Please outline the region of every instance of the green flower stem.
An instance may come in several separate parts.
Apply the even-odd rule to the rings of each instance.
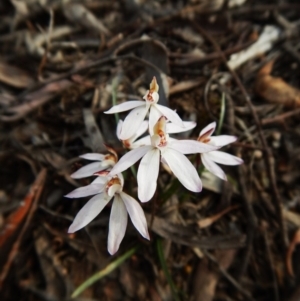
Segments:
[[[170,287],[175,301],[180,301],[180,299],[177,293],[177,290],[171,276],[169,271],[167,265],[163,252],[162,247],[162,242],[160,238],[158,238],[157,241],[157,250],[160,262],[165,275],[168,283]]]
[[[165,203],[172,195],[176,193],[176,192],[179,188],[180,187],[180,183],[178,179],[176,178],[174,178],[173,181],[170,186],[166,191],[165,190],[161,196],[162,201],[163,199],[163,203]]]
[[[117,87],[119,83],[119,78],[118,76],[114,78],[112,82],[112,102],[113,106],[117,105]],[[116,125],[118,124],[119,120],[119,114],[117,113],[113,114],[115,115]]]
[[[135,253],[138,247],[134,247],[118,258],[114,261],[109,264],[102,270],[96,273],[89,278],[84,282],[75,290],[71,296],[71,298],[74,298],[81,294],[81,293],[89,287],[96,282],[109,274],[114,270],[120,266],[121,264]]]
[[[137,177],[137,173],[136,169],[134,165],[133,164],[130,168],[134,177],[135,177],[136,180]]]
[[[222,127],[224,122],[225,112],[225,93],[222,93],[221,105],[221,109],[220,113],[218,126],[216,131],[216,135],[220,135]]]

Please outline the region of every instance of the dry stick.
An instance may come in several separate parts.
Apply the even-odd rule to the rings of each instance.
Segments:
[[[263,13],[267,11],[283,11],[300,10],[300,6],[299,4],[287,3],[278,3],[274,4],[264,4],[252,6],[248,5],[247,7],[246,5],[239,7],[229,9],[228,12],[229,12],[235,15],[260,13],[259,12]]]
[[[246,246],[240,267],[237,273],[237,279],[242,279],[242,276],[245,272],[248,266],[253,249],[252,246],[254,238],[254,230],[256,226],[256,218],[254,213],[246,186],[245,180],[245,171],[243,170],[243,166],[239,166],[238,169],[239,176],[240,182],[239,180],[242,195],[247,216],[247,237]],[[233,102],[231,96],[227,90],[226,94],[228,110],[229,114],[228,119],[230,132],[234,131],[234,113]],[[205,87],[204,96],[205,105],[206,109],[210,112],[207,100],[210,84],[211,81],[215,79],[213,75]],[[226,74],[228,73],[222,72],[216,74],[217,76]],[[216,51],[220,56],[220,52]]]
[[[103,64],[115,61],[124,59],[133,58],[133,55],[129,54],[131,55],[127,55],[116,57],[110,55],[91,62],[85,62],[85,64],[78,67],[75,67],[71,70],[65,73],[55,76],[40,83],[34,85],[30,87],[19,95],[18,95],[17,99],[19,100],[23,99],[26,95],[43,87],[50,83],[51,83],[62,80],[63,79],[69,78],[73,75],[87,70],[93,68],[98,67]]]
[[[256,124],[258,131],[259,137],[261,141],[262,145],[265,150],[264,154],[265,153],[272,192],[274,197],[276,210],[279,217],[279,224],[281,231],[281,236],[282,242],[286,249],[288,245],[288,239],[287,235],[286,226],[284,222],[282,204],[280,198],[278,189],[276,183],[276,179],[274,165],[274,158],[272,152],[268,146],[262,131],[262,126],[257,114],[252,104],[251,99],[244,87],[241,81],[236,72],[229,67],[225,56],[221,49],[214,39],[209,35],[197,24],[194,21],[193,24],[206,39],[209,40],[216,50],[220,52],[221,57],[224,63],[231,74],[236,83],[243,95],[246,102],[249,107]]]
[[[214,81],[218,81],[220,76],[223,76],[227,73],[223,72],[220,72],[213,74],[207,82],[204,88],[203,99],[204,97],[204,105],[206,110],[210,116],[213,120],[218,121],[219,119],[218,117],[214,116],[214,115],[211,111],[209,106],[208,97],[209,91],[213,82]]]
[[[225,278],[248,300],[251,301],[253,300],[250,293],[239,284],[224,268],[220,266],[219,262],[217,261],[215,257],[205,250],[202,250],[203,252],[209,259],[211,261],[217,266],[220,272],[223,276]]]
[[[244,166],[242,165],[238,167],[239,183],[242,195],[247,216],[247,237],[246,246],[241,263],[240,267],[236,275],[236,279],[240,279],[241,280],[249,264],[253,248],[254,233],[257,223],[256,217],[254,212],[246,185],[245,177],[245,173]],[[233,105],[234,107],[233,101],[231,97],[227,97],[227,100],[229,108],[229,114],[228,118],[229,118],[230,129],[234,129],[234,110]]]
[[[285,42],[287,43],[283,44],[283,48],[298,61],[299,64],[300,62],[300,55],[296,49],[292,45],[290,42]]]
[[[231,144],[232,146],[236,147],[240,147],[246,149],[255,150],[259,150],[264,151],[266,150],[262,147],[249,144],[239,142],[235,142]]]
[[[50,17],[49,27],[47,35],[46,45],[44,53],[38,68],[38,79],[42,79],[42,72],[47,62],[47,60],[51,44],[51,36],[53,31],[54,21],[53,11],[50,7],[49,11]]]
[[[24,235],[31,221],[35,211],[36,210],[38,201],[42,192],[42,191],[46,177],[47,171],[44,167],[40,172],[36,178],[29,191],[26,197],[31,197],[32,195],[34,199],[29,212],[26,220],[18,235],[16,240],[13,245],[8,257],[7,261],[2,270],[0,276],[0,288],[1,288],[6,277],[8,273],[12,263],[18,251]]]
[[[267,254],[269,261],[271,270],[273,285],[274,293],[275,297],[275,301],[279,301],[280,300],[279,293],[278,283],[276,275],[276,271],[275,267],[274,262],[271,251],[270,240],[268,234],[264,229],[263,232],[265,243]]]
[[[196,63],[205,62],[216,59],[220,58],[220,54],[219,52],[215,52],[208,54],[207,54],[203,57],[190,54],[184,54],[172,53],[173,52],[169,53],[169,58],[174,59],[176,60],[170,63],[171,66],[182,66],[191,65]],[[235,46],[231,48],[224,50],[224,54],[226,55],[230,55],[236,53],[245,49],[249,47],[257,41],[251,41],[245,43],[241,45]]]
[[[242,262],[237,273],[237,279],[241,279],[238,281],[241,281],[242,277],[246,271],[247,268],[250,261],[251,256],[253,248],[254,233],[256,233],[254,231],[257,225],[257,220],[250,200],[249,195],[246,184],[245,177],[246,179],[245,173],[244,166],[238,166],[238,168],[239,182],[241,191],[244,201],[244,205],[246,209],[247,217],[247,239],[245,252],[243,257]]]
[[[126,55],[118,56],[113,56],[111,55],[92,62],[86,62],[86,64],[85,65],[74,68],[68,72],[59,75],[46,80],[44,82],[33,85],[35,86],[30,87],[18,96],[17,99],[19,100],[23,99],[26,95],[43,87],[50,83],[51,83],[62,80],[63,79],[69,78],[73,75],[87,70],[93,68],[98,67],[103,64],[120,60],[129,59],[135,60],[140,62],[160,72],[162,72],[160,69],[151,63],[131,54]]]
[[[242,195],[247,216],[247,237],[246,246],[241,263],[240,267],[236,275],[236,279],[240,279],[241,282],[242,277],[246,271],[247,268],[250,261],[251,256],[253,248],[254,233],[257,223],[256,217],[253,209],[247,188],[245,179],[246,179],[244,167],[243,165],[239,166],[238,167],[239,183]],[[231,127],[229,128],[234,128],[234,113],[233,102],[230,96],[227,101],[233,113],[228,116],[230,117],[229,122]]]
[[[242,14],[252,14],[261,12],[263,13],[267,11],[286,11],[284,10],[291,11],[296,11],[300,10],[300,4],[279,3],[281,4],[267,4],[251,6],[249,5],[245,5],[241,7],[231,8],[224,8],[222,5],[220,8],[214,9],[205,8],[204,4],[199,4],[187,6],[169,14],[169,15],[151,21],[148,26],[155,24],[156,25],[170,20],[177,17],[187,16],[190,14],[206,15],[219,14],[230,13],[228,14],[240,16]]]
[[[298,109],[287,112],[284,113],[276,116],[272,118],[268,118],[262,119],[261,123],[264,125],[272,123],[280,122],[284,122],[284,119],[300,114],[300,108]]]

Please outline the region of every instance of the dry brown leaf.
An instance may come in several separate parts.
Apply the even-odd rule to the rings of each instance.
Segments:
[[[167,75],[165,75],[169,73],[168,50],[164,44],[158,40],[149,38],[149,37],[145,35],[141,37],[142,38],[127,41],[123,43],[114,51],[114,55],[117,56],[128,53],[134,53],[137,57],[141,57],[144,61],[145,73],[145,82],[151,82],[154,76],[155,76],[160,89],[160,99],[159,101],[161,105],[168,106],[169,86],[169,81]]]
[[[288,300],[289,301],[299,301],[300,299],[300,285],[298,285],[293,294]]]
[[[284,209],[283,210],[283,215],[284,219],[290,222],[295,225],[295,226],[300,227],[300,215],[294,212]]]
[[[110,34],[109,30],[106,28],[100,20],[96,18],[96,16],[85,7],[82,5],[78,3],[69,3],[63,6],[63,8],[64,15],[72,22],[79,24],[83,27],[88,29],[92,29],[98,32],[98,31],[108,35]]]
[[[234,234],[224,235],[216,235],[212,237],[202,237],[190,227],[186,227],[179,224],[170,223],[163,218],[157,216],[153,217],[149,214],[145,214],[149,226],[150,226],[152,231],[156,233],[162,237],[170,240],[175,243],[183,245],[205,249],[220,249],[239,248],[245,246],[245,235]]]
[[[1,270],[0,277],[0,290],[2,289],[2,285],[19,250],[22,239],[25,233],[28,228],[34,214],[37,208],[37,204],[43,190],[47,175],[47,169],[42,169],[37,176],[35,180],[32,184],[24,200],[25,204],[19,208],[10,216],[9,221],[6,228],[2,233],[2,239],[1,246],[5,243],[8,237],[12,235],[12,231],[14,232],[17,226],[21,224],[22,220],[25,220],[23,226],[19,228],[20,230],[10,250],[7,258],[4,265]],[[14,229],[9,229],[11,225]],[[1,258],[3,260],[3,254]]]
[[[196,87],[199,87],[202,82],[203,84],[203,80],[201,79],[194,79],[196,80],[192,80],[182,81],[177,84],[174,85],[170,87],[169,94],[172,95],[178,93],[179,93],[192,89]]]
[[[193,30],[189,27],[182,27],[178,28],[174,28],[173,31],[174,34],[182,39],[188,43],[190,43],[196,45],[202,45],[203,43],[203,37],[199,34]]]
[[[205,228],[209,226],[215,222],[219,219],[224,215],[232,210],[233,210],[239,207],[239,206],[235,205],[237,206],[231,206],[216,214],[212,216],[206,218],[199,221],[198,222],[198,226],[201,228]]]
[[[63,299],[66,294],[67,285],[66,284],[68,280],[68,275],[64,272],[64,268],[60,262],[58,254],[55,254],[52,243],[51,239],[41,231],[35,231],[35,248],[38,258],[40,265],[41,265],[46,287],[45,289],[47,296],[50,296],[54,299]]]
[[[287,270],[290,276],[294,276],[294,274],[292,262],[292,256],[296,246],[300,243],[300,229],[298,229],[294,235],[292,240],[289,246],[287,251],[286,258]]]
[[[21,69],[17,67],[8,64],[4,62],[0,62],[0,81],[8,85],[18,88],[25,88],[33,84],[34,80],[28,73]]]
[[[83,112],[83,116],[86,129],[87,137],[82,137],[83,140],[85,145],[86,146],[92,149],[93,152],[106,152],[106,148],[104,144],[104,140],[96,121],[91,109],[84,109]]]
[[[157,40],[153,40],[146,37],[145,39],[141,39],[142,43],[142,58],[146,61],[151,63],[153,65],[145,65],[145,72],[146,70],[145,78],[147,82],[150,82],[155,75],[158,84],[160,88],[160,104],[167,106],[169,105],[168,101],[169,91],[169,85],[167,75],[165,75],[169,73],[168,54],[167,49],[164,44]],[[154,67],[160,68],[158,69],[152,67]]]
[[[45,47],[46,43],[48,43],[49,39],[53,41],[57,39],[61,39],[68,35],[72,33],[75,29],[68,26],[57,26],[51,30],[51,36],[47,33],[41,32],[43,33],[34,34],[29,31],[25,32],[24,39],[28,52],[35,56],[43,57],[47,52],[47,59],[54,63],[62,62],[64,58],[61,51],[58,51],[54,53],[47,51]]]
[[[18,120],[24,117],[31,112],[39,107],[43,105],[52,99],[57,95],[71,86],[72,82],[64,79],[63,80],[47,84],[47,85],[39,90],[33,92],[25,97],[25,102],[19,105],[7,108],[4,114],[0,115],[0,120],[4,122],[10,122]]]
[[[300,107],[300,90],[290,85],[281,78],[270,75],[274,62],[275,61],[271,61],[265,65],[259,72],[256,78],[255,86],[255,90],[257,94],[269,102],[281,104],[285,106],[294,107]]]
[[[215,291],[219,280],[220,274],[216,269],[211,267],[209,260],[206,258],[199,263],[194,279],[194,300],[199,301],[210,301],[214,299]],[[229,268],[233,261],[236,253],[236,249],[228,249],[226,250],[217,250],[215,256],[216,259],[219,264],[220,268],[226,270]]]

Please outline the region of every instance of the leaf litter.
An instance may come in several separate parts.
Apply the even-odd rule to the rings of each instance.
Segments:
[[[0,200],[0,259],[1,300],[69,300],[73,292],[94,274],[103,270],[133,247],[138,246],[134,254],[114,270],[84,290],[75,300],[298,300],[300,296],[299,233],[300,221],[299,153],[300,149],[299,106],[299,17],[300,5],[295,1],[241,1],[186,1],[175,4],[171,1],[59,1],[24,0],[0,3],[0,141],[1,145]],[[236,170],[223,167],[229,182],[225,184],[203,172],[204,191],[198,195],[187,192],[164,169],[158,183],[158,191],[151,203],[143,204],[152,241],[141,241],[130,224],[120,251],[112,258],[106,251],[109,207],[84,230],[67,235],[68,226],[85,200],[76,202],[62,197],[77,186],[90,184],[89,179],[73,180],[69,175],[83,166],[79,154],[102,151],[106,142],[118,152],[123,151],[120,142],[115,139],[116,119],[102,113],[112,106],[113,97],[119,103],[129,100],[140,100],[154,75],[160,86],[162,104],[171,106],[183,119],[196,121],[198,126],[188,134],[195,140],[205,124],[219,120],[223,94],[225,98],[225,114],[221,133],[238,136],[238,141],[226,149],[244,159],[245,164]],[[135,195],[134,174],[128,171],[126,189]],[[164,261],[158,256],[156,244],[160,239]]]

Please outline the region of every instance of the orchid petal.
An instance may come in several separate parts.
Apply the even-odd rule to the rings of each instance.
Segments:
[[[81,158],[89,160],[102,161],[105,159],[105,155],[96,153],[88,153],[78,156],[81,157]]]
[[[200,138],[203,134],[204,134],[210,131],[211,131],[210,136],[209,134],[209,138],[213,133],[215,130],[216,126],[216,122],[213,122],[209,124],[204,128],[202,129],[199,135]]]
[[[114,199],[111,211],[109,224],[108,245],[108,252],[112,255],[114,254],[118,251],[120,244],[124,237],[127,225],[128,216],[127,213],[126,208],[123,202],[120,197],[121,196],[116,195]]]
[[[156,103],[156,107],[161,113],[161,115],[165,116],[168,120],[184,128],[184,125],[182,120],[179,116],[175,111],[170,109],[170,108],[157,104]]]
[[[78,213],[75,218],[68,230],[68,233],[73,233],[80,229],[84,227],[94,219],[103,209],[110,200],[110,198],[105,198],[106,194],[102,193],[95,196],[88,201]]]
[[[227,178],[223,170],[215,163],[211,160],[208,154],[202,154],[201,157],[202,162],[206,169],[216,176],[226,181],[227,179]]]
[[[234,142],[237,140],[237,137],[229,135],[221,135],[217,136],[214,136],[210,137],[210,139],[209,144],[221,147]]]
[[[126,140],[126,144],[128,145],[128,148],[132,149],[137,147],[141,145],[145,145],[145,143],[141,144],[136,144],[135,140],[147,131],[148,127],[148,123],[150,123],[146,120],[144,120],[137,131],[131,138]],[[147,145],[150,145],[151,143],[150,139],[148,144],[147,142]]]
[[[146,120],[144,120],[140,126],[135,134],[133,140],[132,138],[133,142],[135,140],[142,135],[148,130],[148,126],[149,122]]]
[[[151,105],[150,109],[149,118],[149,132],[152,137],[153,133],[153,129],[159,119],[162,115],[162,113],[157,109],[156,105]]]
[[[166,164],[164,165],[168,166],[167,162],[165,161],[163,157],[161,157],[161,160],[160,160],[162,164]]]
[[[240,158],[224,152],[218,151],[213,151],[206,155],[208,155],[210,159],[211,160],[217,163],[227,165],[238,165],[243,163],[243,160]]]
[[[190,154],[201,153],[210,152],[214,150],[218,149],[218,147],[204,143],[198,141],[190,140],[169,140],[168,147],[173,149],[183,154]]]
[[[195,168],[187,158],[181,153],[172,149],[168,148],[161,154],[163,158],[167,163],[170,168],[174,174],[182,184],[184,186],[189,190],[196,192],[200,192],[202,189],[202,184],[198,174]]]
[[[136,149],[134,149],[127,153],[122,157],[121,158],[112,169],[109,174],[111,176],[120,173],[125,170],[127,169],[134,164],[142,157],[151,149],[154,148],[151,146],[143,146]]]
[[[159,169],[159,161],[160,151],[156,148],[147,152],[145,156],[142,159],[139,165],[137,176],[138,188],[138,196],[141,202],[146,202],[150,200],[153,196],[155,192],[157,185],[157,180]]]
[[[131,146],[132,148],[136,148],[142,146],[151,145],[151,138],[148,134],[148,136],[146,136],[134,142]]]
[[[121,191],[120,195],[126,207],[128,213],[132,222],[135,227],[143,237],[149,240],[150,240],[149,234],[148,232],[147,223],[144,212],[142,208],[136,200],[127,194]]]
[[[140,106],[145,106],[145,101],[127,101],[118,105],[113,106],[111,109],[103,113],[110,114],[117,113],[127,111],[136,108]]]
[[[84,186],[76,189],[66,195],[65,196],[65,197],[70,198],[79,198],[97,194],[99,194],[102,192],[103,192],[105,185],[103,184],[89,184],[91,185]]]
[[[188,131],[196,127],[196,122],[192,122],[194,121],[190,122],[183,122],[184,126],[184,127],[178,125],[173,123],[167,123],[166,126],[166,132],[169,134],[181,133],[182,132]]]
[[[120,119],[117,125],[116,134],[119,140],[120,140],[120,136],[123,124],[123,120]]]
[[[108,182],[108,177],[106,176],[97,176],[95,180],[92,181],[91,185],[96,184],[106,184],[107,180]]]
[[[104,170],[106,167],[103,166],[101,162],[94,162],[82,167],[72,174],[71,175],[72,178],[77,179],[86,177],[94,175],[96,172]]]
[[[125,140],[129,139],[136,133],[144,119],[149,109],[145,106],[141,106],[143,107],[138,107],[133,110],[128,114],[123,123],[122,128],[120,135],[121,140]]]

